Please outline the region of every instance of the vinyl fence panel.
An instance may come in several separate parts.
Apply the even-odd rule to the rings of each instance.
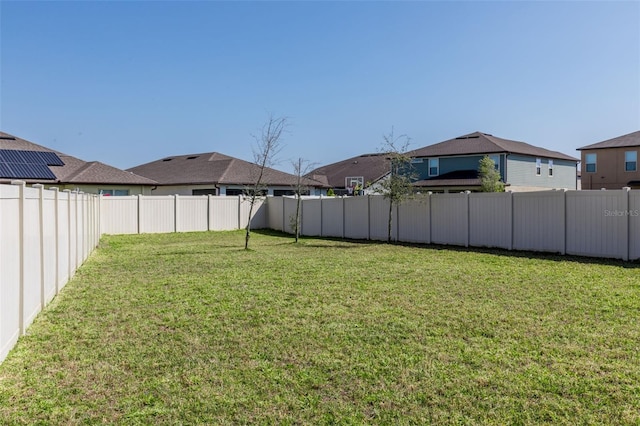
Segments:
[[[176,209],[177,213],[176,228],[176,232],[183,232],[208,231],[208,219],[209,197],[205,196],[180,196],[176,198]]]
[[[398,237],[399,241],[417,243],[431,243],[430,230],[430,196],[426,195],[402,203],[398,208]]]
[[[322,199],[322,210],[323,214],[322,221],[322,226],[323,236],[330,237],[344,237],[344,205],[345,199],[340,197],[332,197],[328,198]]]
[[[367,197],[369,200],[369,238],[372,240],[387,241],[388,237],[389,203],[390,202],[381,195],[371,195]],[[393,241],[397,240],[398,216],[396,207],[394,207],[392,214],[391,240]]]
[[[567,219],[566,252],[570,254],[600,257],[628,259],[627,239],[629,230],[628,223],[628,193],[624,190],[618,191],[572,191],[566,193],[566,209]]]
[[[542,191],[541,192],[513,193],[513,249],[524,250],[564,253],[565,249],[565,191]]]
[[[302,207],[301,233],[306,236],[322,236],[322,207],[323,199],[303,199],[301,209]]]
[[[138,196],[119,196],[115,197],[103,196],[100,199],[100,208],[101,212],[100,217],[101,233],[106,234],[136,234],[139,232],[138,225],[138,206],[139,200]]]
[[[295,230],[294,225],[297,203],[297,199],[293,197],[287,197],[283,197],[284,206],[283,225],[283,231],[290,234],[293,234]]]
[[[90,218],[91,211],[97,215],[97,209],[91,209],[91,203],[95,203],[95,196],[67,192],[62,194],[55,190],[45,190],[42,185],[27,187],[24,182],[16,181],[14,185],[0,185],[0,362],[5,358],[20,336],[72,275],[75,268],[85,260],[93,248],[90,241],[97,241],[98,229],[89,225],[98,223],[97,218]]]
[[[44,303],[46,304],[53,299],[57,291],[57,258],[56,254],[57,250],[56,213],[56,205],[57,191],[48,191],[42,190],[42,230],[41,241],[43,257],[42,262],[42,276],[44,295]]]
[[[240,198],[236,196],[211,196],[209,199],[209,229],[213,231],[222,231],[239,229],[239,214],[240,216],[239,208]]]
[[[344,199],[344,238],[357,239],[369,239],[369,216],[368,197],[361,197],[352,197]]]
[[[139,217],[140,222],[139,227],[140,233],[166,233],[175,232],[176,226],[175,196],[146,196],[140,197],[139,208]]]
[[[471,193],[469,197],[469,245],[477,247],[495,247],[507,249],[511,249],[512,244],[511,240],[512,230],[512,193]]]
[[[20,317],[19,313],[21,301],[20,291],[21,273],[21,232],[20,223],[21,219],[20,196],[20,190],[19,186],[0,185],[0,312],[0,361],[2,361],[17,341],[20,335]]]
[[[459,194],[433,194],[431,197],[431,238],[433,243],[468,246],[468,194],[461,193]]]
[[[23,222],[23,231],[22,252],[24,265],[22,274],[24,290],[23,291],[23,329],[26,329],[32,322],[40,311],[41,307],[41,265],[40,234],[42,231],[40,225],[40,216],[39,207],[40,203],[39,190],[35,188],[27,187],[23,187],[24,193],[22,218]]]
[[[280,231],[284,231],[284,197],[267,197],[268,221],[268,227],[273,230]]]
[[[640,259],[640,191],[630,191],[629,198],[629,260],[635,260]]]

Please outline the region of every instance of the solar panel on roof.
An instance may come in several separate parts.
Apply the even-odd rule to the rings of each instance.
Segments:
[[[44,151],[34,151],[18,150],[0,149],[0,178],[38,179],[56,180],[55,174],[50,170],[48,166],[61,166],[65,164],[61,160],[54,152]]]
[[[61,160],[57,154],[53,152],[41,151],[39,154],[43,160],[45,165],[52,166],[63,166],[64,162]]]
[[[18,150],[0,149],[0,161],[8,163],[17,163],[38,164],[56,166],[63,166],[64,162],[60,159],[56,153],[49,151],[34,151]]]
[[[12,163],[0,163],[0,170],[2,173],[2,177],[8,178],[27,179],[43,179],[54,180],[57,178],[46,165],[38,164]]]

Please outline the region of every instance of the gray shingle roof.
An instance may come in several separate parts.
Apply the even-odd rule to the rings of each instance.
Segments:
[[[579,161],[578,159],[562,153],[538,147],[522,142],[504,139],[480,132],[475,132],[470,134],[420,148],[410,152],[409,155],[413,157],[434,157],[464,155],[475,155],[495,153],[508,153],[525,155],[529,156],[574,161]]]
[[[56,180],[37,180],[37,182],[50,183],[73,184],[101,184],[134,185],[157,185],[155,181],[105,164],[100,162],[86,162],[77,158],[43,146],[28,141],[4,132],[0,132],[0,149],[24,150],[29,151],[50,151],[56,153],[65,164],[62,166],[48,166],[56,177]],[[36,182],[35,180],[26,180],[31,183]]]
[[[336,188],[345,188],[345,177],[356,177],[363,176],[365,184],[368,182],[375,182],[389,173],[390,169],[390,163],[386,154],[366,154],[355,157],[320,167],[314,170],[307,175],[308,176],[318,180],[322,179],[326,181],[329,186]]]
[[[596,149],[612,148],[627,147],[640,147],[640,131],[636,131],[631,133],[614,138],[582,147],[577,150]]]
[[[256,164],[215,152],[174,156],[164,158],[128,169],[128,171],[147,177],[156,181],[161,185],[217,184],[232,185],[250,185],[254,183],[259,173],[259,168]],[[263,179],[264,184],[274,186],[293,186],[296,182],[297,176],[266,167]],[[325,187],[323,183],[306,178],[303,185],[315,187]]]

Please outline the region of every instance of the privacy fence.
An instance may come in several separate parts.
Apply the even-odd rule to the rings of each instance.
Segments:
[[[35,317],[66,283],[95,247],[101,234],[123,234],[243,229],[249,217],[249,203],[241,197],[189,196],[150,196],[102,197],[74,192],[52,190],[15,184],[0,186],[0,362],[4,359],[19,337]],[[631,260],[640,259],[640,191],[618,190],[614,191],[556,191],[484,194],[478,193],[432,194],[404,203],[393,211],[392,239],[403,242],[501,248],[511,250],[537,251]],[[301,203],[301,235],[357,239],[382,240],[387,239],[388,202],[381,196],[304,198]],[[297,199],[290,197],[270,197],[255,206],[252,216],[252,227],[291,232]]]
[[[36,316],[60,290],[97,245],[100,235],[99,197],[93,195],[66,191],[60,192],[56,189],[44,190],[42,186],[26,187],[22,181],[11,185],[0,185],[0,361],[2,361]]]
[[[392,239],[403,242],[498,248],[634,260],[640,258],[640,191],[625,190],[611,191],[552,191],[517,193],[470,193],[432,194],[408,201],[393,211]],[[389,203],[381,196],[302,199],[301,235],[356,239],[387,240]],[[267,204],[268,228],[292,233],[291,217],[295,217],[296,200],[292,198],[270,198]]]

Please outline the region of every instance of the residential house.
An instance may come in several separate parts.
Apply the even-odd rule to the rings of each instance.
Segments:
[[[29,185],[39,183],[47,187],[57,187],[61,190],[77,190],[87,193],[110,195],[123,195],[150,194],[152,189],[157,183],[152,180],[108,165],[97,161],[86,162],[77,158],[48,148],[0,131],[0,183],[9,183],[14,180],[23,180]]]
[[[365,154],[320,167],[310,172],[307,177],[326,183],[330,187],[331,187],[336,195],[353,195],[354,191],[360,189],[366,194],[375,192],[375,185],[382,179],[389,174],[390,168],[390,163],[387,155],[379,153],[380,154]]]
[[[256,164],[215,152],[192,154],[167,157],[128,169],[128,171],[144,176],[157,182],[157,187],[152,191],[152,195],[225,195],[229,196],[242,194],[254,184],[260,172],[260,168]],[[264,171],[263,181],[266,187],[267,195],[293,195],[297,180],[297,176],[267,167]],[[326,192],[327,185],[307,178],[303,178],[303,184],[311,195],[320,195]]]
[[[582,189],[620,189],[624,187],[629,187],[635,189],[640,189],[640,169],[638,165],[638,153],[640,149],[640,130],[621,136],[578,148],[581,153],[581,173]]]
[[[554,189],[576,189],[576,166],[578,159],[562,153],[535,146],[522,142],[504,139],[485,133],[476,132],[414,150],[409,153],[413,160],[414,173],[418,176],[414,185],[423,190],[438,192],[478,191],[481,185],[478,173],[479,162],[485,156],[489,156],[494,162],[499,173],[507,191],[532,191]]]

